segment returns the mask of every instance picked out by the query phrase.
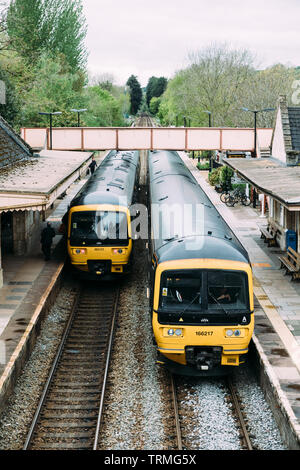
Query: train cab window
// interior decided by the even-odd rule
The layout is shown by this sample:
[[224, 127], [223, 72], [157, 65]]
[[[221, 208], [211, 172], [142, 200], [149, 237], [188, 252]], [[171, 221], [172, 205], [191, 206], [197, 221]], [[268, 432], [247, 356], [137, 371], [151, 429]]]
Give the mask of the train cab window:
[[207, 270], [198, 270], [169, 271], [163, 272], [161, 276], [159, 309], [161, 313], [166, 312], [178, 312], [186, 318], [204, 312], [215, 314], [233, 312], [240, 310], [249, 310], [249, 300], [247, 274], [239, 271]]
[[169, 271], [162, 274], [161, 284], [160, 307], [163, 308], [182, 309], [182, 307], [189, 309], [196, 310], [201, 309], [202, 299], [202, 275], [200, 271], [190, 272], [171, 272]]
[[128, 229], [126, 213], [109, 211], [85, 211], [81, 212], [75, 212], [72, 214], [71, 225], [70, 244], [74, 246], [83, 244], [88, 245], [94, 245], [101, 244], [105, 245], [118, 244], [128, 244]]
[[241, 272], [217, 271], [208, 272], [207, 283], [207, 292], [208, 310], [224, 309], [229, 310], [244, 309], [248, 309], [247, 278], [246, 274]]

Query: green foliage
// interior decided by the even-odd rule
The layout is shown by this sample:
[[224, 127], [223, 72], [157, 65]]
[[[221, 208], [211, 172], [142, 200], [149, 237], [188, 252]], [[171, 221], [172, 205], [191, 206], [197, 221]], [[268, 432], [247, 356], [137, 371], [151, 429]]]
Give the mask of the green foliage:
[[146, 89], [146, 100], [149, 107], [151, 102], [152, 98], [156, 97], [157, 98], [161, 96], [164, 92], [167, 86], [167, 79], [163, 77], [158, 78], [153, 76], [149, 79]]
[[209, 170], [210, 168], [210, 162], [205, 162], [207, 163], [199, 163], [197, 164], [197, 168], [200, 170]]
[[69, 110], [75, 107], [80, 108], [85, 107], [86, 103], [80, 84], [82, 80], [80, 73], [74, 74], [68, 72], [63, 57], [58, 57], [56, 60], [51, 58], [45, 53], [40, 57], [34, 70], [34, 79], [30, 87], [23, 95], [23, 103], [21, 121], [21, 126], [41, 126], [50, 125], [47, 117], [39, 115], [39, 112], [52, 112], [59, 111], [63, 113], [61, 116], [55, 116], [53, 124], [56, 126], [73, 126], [77, 125], [77, 116]]
[[103, 89], [98, 86], [89, 87], [86, 91], [87, 105], [88, 111], [85, 116], [85, 121], [86, 125], [91, 127], [116, 126], [120, 126], [124, 125], [123, 115], [122, 110], [122, 103], [119, 101], [106, 90]]
[[234, 173], [232, 169], [225, 165], [220, 168], [220, 183], [227, 186], [231, 186], [231, 178], [233, 177]]
[[209, 173], [208, 177], [209, 183], [213, 186], [215, 186], [220, 183], [220, 172], [222, 167], [218, 167], [220, 168], [214, 169]]
[[4, 96], [3, 96], [5, 103], [0, 104], [0, 115], [11, 125], [13, 125], [15, 121], [20, 110], [21, 103], [19, 97], [16, 92], [15, 86], [8, 73], [4, 70], [0, 63], [0, 79], [2, 83], [3, 82], [5, 89], [0, 91], [4, 91]]
[[[158, 113], [162, 125], [174, 124], [179, 126], [183, 125], [183, 116], [190, 117], [193, 126], [207, 127], [209, 122], [208, 115], [203, 111], [210, 111], [212, 115], [212, 126], [247, 127], [253, 127], [253, 113], [243, 112], [240, 108], [245, 107], [252, 109], [260, 109], [266, 107], [276, 107], [279, 94], [286, 94], [290, 104], [293, 91], [292, 83], [297, 77], [297, 72], [295, 68], [277, 64], [264, 70], [256, 70], [253, 57], [249, 51], [231, 49], [226, 45], [214, 45], [198, 51], [190, 57], [190, 63], [185, 69], [178, 71], [168, 83], [166, 90], [161, 98], [161, 103]], [[274, 122], [274, 113], [270, 112], [258, 114], [258, 126], [265, 127], [272, 127]]]
[[128, 88], [129, 86], [130, 92], [130, 112], [132, 115], [136, 115], [139, 109], [142, 102], [143, 94], [141, 87], [136, 77], [137, 76], [131, 75], [128, 80], [127, 83]]
[[158, 112], [161, 101], [160, 98], [154, 97], [153, 97], [150, 102], [149, 109], [151, 113], [151, 114], [156, 115]]
[[246, 191], [246, 184], [242, 183], [238, 183], [240, 184], [233, 184], [232, 187], [233, 190], [238, 189], [241, 193], [245, 193]]
[[7, 17], [7, 30], [13, 48], [30, 63], [36, 63], [40, 55], [45, 51], [51, 54], [64, 55], [67, 63], [75, 71], [85, 66], [87, 56], [84, 41], [86, 34], [86, 23], [83, 13], [82, 0], [12, 0], [9, 7]]
[[110, 79], [104, 79], [100, 86], [87, 86], [86, 55], [84, 40], [86, 33], [86, 22], [83, 15], [82, 0], [12, 0], [8, 9], [7, 24], [11, 47], [0, 55], [0, 78], [6, 83], [7, 93], [7, 105], [0, 107], [0, 112], [18, 131], [21, 126], [49, 126], [49, 118], [38, 113], [59, 111], [63, 114], [53, 117], [53, 126], [77, 126], [77, 113], [70, 112], [72, 108], [88, 108], [87, 112], [81, 114], [81, 125], [96, 126], [125, 126], [123, 115], [129, 111], [129, 98], [122, 87], [115, 87]]

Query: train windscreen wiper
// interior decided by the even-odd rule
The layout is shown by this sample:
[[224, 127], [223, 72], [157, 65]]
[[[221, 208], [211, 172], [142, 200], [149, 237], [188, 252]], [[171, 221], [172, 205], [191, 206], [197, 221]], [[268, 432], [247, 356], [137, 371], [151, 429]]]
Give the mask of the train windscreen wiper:
[[[184, 310], [178, 315], [183, 316], [186, 311], [188, 308], [189, 307], [194, 303], [197, 297], [201, 295], [201, 291], [200, 291], [196, 293], [196, 295], [191, 301], [184, 309]], [[200, 305], [200, 302], [199, 303]]]
[[226, 315], [230, 315], [230, 311], [229, 313], [222, 304], [215, 298], [211, 292], [209, 292], [209, 294], [212, 298], [222, 309]]

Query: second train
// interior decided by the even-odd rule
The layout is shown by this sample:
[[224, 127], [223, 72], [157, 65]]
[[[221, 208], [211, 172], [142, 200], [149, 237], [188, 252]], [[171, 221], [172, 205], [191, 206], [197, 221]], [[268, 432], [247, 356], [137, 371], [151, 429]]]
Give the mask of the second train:
[[247, 354], [254, 327], [254, 308], [252, 270], [247, 252], [222, 218], [183, 161], [177, 152], [165, 151], [149, 152], [149, 209], [151, 213], [150, 260], [150, 308], [154, 335], [159, 355], [159, 360], [175, 373], [190, 375], [213, 375], [225, 373], [243, 363]]

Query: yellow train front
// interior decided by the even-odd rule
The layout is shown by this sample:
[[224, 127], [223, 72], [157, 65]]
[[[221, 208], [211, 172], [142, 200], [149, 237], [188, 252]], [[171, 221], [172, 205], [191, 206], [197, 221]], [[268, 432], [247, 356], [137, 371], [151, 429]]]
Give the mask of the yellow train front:
[[68, 211], [67, 236], [68, 255], [72, 265], [82, 278], [93, 279], [109, 280], [129, 272], [133, 246], [131, 228], [131, 219], [130, 208], [135, 202], [139, 171], [139, 152], [120, 152], [112, 151], [107, 156], [79, 193], [73, 200]]
[[188, 375], [216, 375], [226, 373], [245, 361], [254, 326], [254, 308], [252, 270], [247, 253], [236, 238], [176, 152], [159, 151], [149, 153], [149, 178], [151, 225], [150, 305], [153, 329], [159, 355], [159, 361], [176, 373]]

